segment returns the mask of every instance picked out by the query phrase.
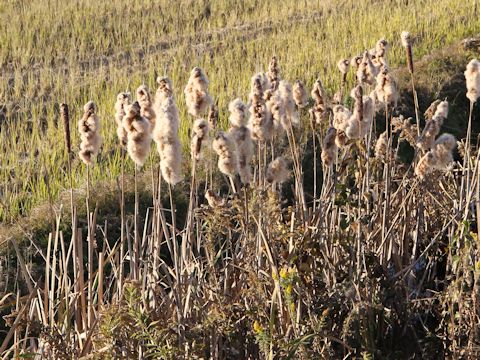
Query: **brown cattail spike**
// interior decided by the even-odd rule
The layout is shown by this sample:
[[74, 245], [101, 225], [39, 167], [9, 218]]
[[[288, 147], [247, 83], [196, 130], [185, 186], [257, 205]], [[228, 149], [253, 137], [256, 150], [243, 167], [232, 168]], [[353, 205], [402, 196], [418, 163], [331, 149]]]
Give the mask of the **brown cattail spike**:
[[69, 155], [71, 152], [71, 142], [70, 129], [69, 112], [68, 105], [64, 103], [63, 102], [60, 106], [60, 112], [62, 120], [63, 120], [64, 128], [65, 141], [67, 152]]
[[413, 63], [412, 44], [412, 40], [411, 35], [408, 31], [403, 31], [401, 34], [401, 38], [402, 46], [406, 49], [406, 53], [409, 72], [413, 75], [414, 69]]

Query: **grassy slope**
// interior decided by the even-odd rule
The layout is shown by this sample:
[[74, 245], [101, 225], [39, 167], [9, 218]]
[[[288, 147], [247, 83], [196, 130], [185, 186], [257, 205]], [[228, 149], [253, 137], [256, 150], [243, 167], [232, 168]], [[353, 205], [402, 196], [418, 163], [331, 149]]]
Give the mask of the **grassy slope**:
[[[394, 67], [404, 62], [398, 39], [400, 31], [407, 29], [419, 37], [414, 50], [416, 58], [448, 45], [478, 29], [478, 16], [473, 13], [473, 3], [449, 0], [331, 1], [234, 1], [230, 0], [178, 1], [120, 1], [101, 3], [93, 0], [63, 1], [32, 0], [28, 2], [12, 0], [0, 3], [0, 63], [2, 67], [0, 86], [0, 103], [6, 114], [0, 122], [0, 222], [13, 223], [20, 215], [27, 215], [32, 207], [50, 197], [55, 198], [67, 184], [62, 126], [58, 123], [58, 102], [66, 102], [71, 106], [72, 122], [76, 123], [82, 104], [91, 98], [98, 103], [103, 126], [104, 146], [94, 173], [94, 180], [116, 177], [120, 172], [113, 117], [113, 106], [117, 92], [127, 89], [133, 92], [143, 82], [154, 88], [154, 72], [167, 73], [173, 80], [182, 117], [182, 135], [186, 146], [190, 121], [186, 113], [182, 91], [191, 68], [198, 65], [204, 68], [211, 81], [211, 92], [219, 102], [222, 120], [226, 120], [226, 104], [235, 96], [246, 97], [252, 73], [265, 69], [271, 55], [276, 54], [280, 60], [284, 77], [291, 80], [302, 78], [309, 87], [318, 75], [331, 93], [338, 87], [339, 75], [335, 65], [339, 58], [354, 55], [371, 46], [382, 36], [393, 41], [390, 58]], [[74, 165], [75, 185], [84, 184], [85, 169], [76, 158]], [[73, 130], [74, 146], [78, 146], [78, 134]]]

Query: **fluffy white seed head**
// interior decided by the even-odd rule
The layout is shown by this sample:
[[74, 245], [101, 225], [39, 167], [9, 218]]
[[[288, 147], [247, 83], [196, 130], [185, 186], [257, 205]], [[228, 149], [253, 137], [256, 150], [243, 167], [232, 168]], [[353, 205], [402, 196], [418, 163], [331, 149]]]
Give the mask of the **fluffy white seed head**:
[[375, 149], [375, 157], [380, 160], [384, 161], [386, 157], [387, 153], [387, 131], [386, 131], [381, 134], [380, 135], [376, 142]]
[[335, 159], [336, 154], [337, 150], [336, 139], [337, 132], [334, 127], [330, 127], [327, 131], [322, 144], [322, 149], [321, 158], [324, 165], [328, 167], [328, 166], [332, 165]]
[[295, 102], [293, 97], [293, 93], [292, 86], [286, 80], [281, 80], [278, 87], [278, 92], [284, 104], [287, 118], [292, 125], [299, 125], [299, 115], [298, 111], [295, 106]]
[[387, 66], [382, 66], [381, 69], [376, 78], [377, 83], [375, 88], [376, 96], [379, 102], [384, 104], [396, 106], [397, 105], [398, 97], [397, 85], [396, 81], [391, 74]]
[[169, 138], [178, 137], [179, 119], [179, 112], [176, 104], [171, 81], [166, 77], [157, 78], [158, 87], [155, 98], [156, 125], [153, 132], [153, 139], [158, 144], [161, 139], [165, 137]]
[[125, 111], [126, 113], [123, 120], [123, 125], [127, 133], [127, 151], [132, 160], [139, 166], [143, 166], [149, 153], [151, 141], [151, 124], [147, 119], [141, 116], [141, 107], [137, 101], [132, 104], [127, 105]]
[[238, 164], [238, 158], [236, 149], [236, 145], [233, 139], [227, 134], [222, 131], [219, 131], [212, 144], [213, 149], [219, 157], [218, 164], [219, 170], [227, 176], [234, 177], [238, 172], [239, 165]]
[[374, 65], [371, 59], [371, 57], [368, 51], [365, 51], [362, 59], [357, 69], [356, 75], [357, 77], [357, 82], [360, 84], [364, 84], [373, 85], [375, 82], [375, 78], [378, 73], [378, 69]]
[[171, 185], [175, 185], [182, 180], [181, 166], [182, 164], [182, 151], [181, 144], [178, 137], [179, 119], [179, 114], [174, 95], [172, 84], [169, 78], [165, 77], [158, 77], [157, 82], [158, 86], [155, 98], [156, 124], [153, 134], [153, 138], [156, 143], [160, 158], [160, 167], [163, 179]]
[[386, 59], [388, 48], [389, 50], [389, 44], [387, 40], [385, 39], [381, 39], [376, 43], [375, 50], [375, 56], [377, 60], [380, 58]]
[[155, 126], [156, 117], [153, 105], [152, 97], [149, 90], [147, 86], [143, 84], [138, 87], [136, 93], [137, 97], [137, 101], [139, 102], [141, 110], [140, 115], [150, 121], [152, 130]]
[[480, 96], [480, 62], [476, 59], [472, 59], [468, 64], [464, 73], [466, 80], [467, 93], [466, 95], [469, 100], [474, 104]]
[[247, 119], [247, 105], [243, 103], [241, 99], [240, 98], [236, 98], [236, 99], [230, 102], [228, 108], [230, 113], [229, 120], [231, 126], [236, 127], [240, 127], [246, 125]]
[[287, 164], [286, 160], [282, 157], [278, 157], [268, 165], [266, 174], [266, 178], [269, 183], [281, 183], [285, 181], [289, 178], [290, 173]]
[[165, 136], [158, 141], [157, 144], [158, 151], [160, 155], [160, 167], [163, 179], [170, 185], [174, 185], [182, 181], [183, 177], [181, 172], [182, 156], [182, 149], [181, 144], [178, 137], [171, 137]]
[[449, 134], [442, 134], [435, 142], [431, 150], [426, 153], [420, 160], [415, 169], [415, 174], [422, 179], [428, 174], [436, 170], [443, 171], [447, 170], [453, 161], [453, 156], [452, 152], [456, 146], [456, 140], [453, 135]]
[[247, 184], [251, 183], [252, 173], [250, 164], [252, 159], [254, 150], [250, 130], [244, 126], [239, 127], [232, 127], [229, 131], [229, 136], [234, 139], [236, 145], [238, 157], [239, 165], [239, 170], [240, 178], [243, 184]]
[[85, 164], [90, 165], [98, 153], [102, 143], [102, 139], [100, 133], [100, 121], [96, 113], [96, 106], [93, 101], [89, 101], [84, 106], [84, 113], [78, 124], [78, 129], [80, 133], [80, 137], [81, 141], [80, 146], [79, 156]]
[[411, 34], [407, 31], [403, 31], [401, 34], [401, 40], [402, 46], [406, 48], [411, 46], [412, 44], [412, 39]]
[[314, 84], [311, 93], [311, 95], [314, 100], [316, 104], [320, 104], [325, 105], [327, 102], [327, 95], [322, 83], [320, 79], [317, 79]]
[[298, 108], [303, 108], [307, 105], [308, 99], [308, 94], [306, 89], [305, 86], [301, 80], [297, 80], [294, 84], [293, 89], [293, 98]]
[[446, 101], [441, 101], [437, 106], [434, 114], [432, 118], [432, 119], [436, 119], [440, 126], [442, 125], [444, 120], [448, 117], [449, 105], [448, 101], [444, 100]]
[[273, 89], [277, 89], [279, 83], [281, 79], [280, 76], [280, 71], [278, 61], [276, 56], [273, 56], [269, 64], [267, 75], [268, 81]]
[[263, 142], [271, 139], [273, 126], [270, 110], [269, 112], [263, 97], [263, 92], [261, 83], [259, 78], [256, 78], [254, 92], [251, 98], [249, 126], [254, 140]]
[[123, 119], [125, 115], [125, 106], [131, 104], [131, 96], [129, 92], [122, 92], [117, 95], [117, 99], [115, 105], [115, 120], [117, 125], [117, 129], [116, 131], [119, 142], [122, 146], [126, 146], [127, 142], [127, 135], [126, 131], [123, 127]]
[[338, 130], [345, 131], [346, 128], [349, 120], [352, 115], [351, 111], [342, 105], [335, 105], [333, 108], [333, 127]]
[[211, 97], [208, 92], [208, 87], [209, 83], [208, 79], [201, 68], [195, 67], [192, 71], [186, 87], [184, 91], [187, 108], [189, 113], [196, 118], [200, 117], [205, 114], [209, 107], [213, 101]]
[[347, 74], [349, 69], [350, 63], [351, 62], [347, 59], [340, 59], [337, 64], [337, 66], [340, 72], [345, 75], [346, 74]]
[[209, 124], [206, 120], [202, 119], [198, 119], [194, 121], [193, 130], [193, 135], [191, 143], [191, 154], [193, 159], [198, 160], [202, 159], [202, 149], [205, 145], [208, 140]]

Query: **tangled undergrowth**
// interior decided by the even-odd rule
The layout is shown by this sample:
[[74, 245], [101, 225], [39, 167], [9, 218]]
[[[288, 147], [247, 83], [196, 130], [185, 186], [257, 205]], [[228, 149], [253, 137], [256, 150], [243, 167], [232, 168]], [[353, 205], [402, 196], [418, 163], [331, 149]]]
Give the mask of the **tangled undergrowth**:
[[[404, 117], [398, 106], [398, 84], [388, 65], [388, 40], [379, 40], [374, 48], [352, 58], [338, 61], [342, 87], [330, 97], [318, 78], [310, 94], [300, 79], [293, 84], [281, 77], [281, 60], [273, 57], [267, 72], [253, 75], [247, 103], [238, 98], [229, 103], [230, 130], [218, 129], [218, 112], [206, 73], [194, 67], [184, 92], [192, 124], [191, 175], [181, 174], [181, 148], [178, 136], [180, 118], [170, 79], [159, 76], [155, 97], [145, 85], [137, 89], [137, 101], [131, 102], [129, 93], [120, 93], [114, 110], [122, 156], [118, 195], [120, 229], [113, 237], [105, 224], [97, 223], [98, 208], [94, 205], [95, 184], [89, 177], [101, 142], [98, 131], [100, 122], [94, 102], [88, 102], [78, 127], [82, 135], [80, 154], [88, 169], [85, 193], [69, 192], [71, 237], [64, 237], [62, 211], [57, 212], [56, 229], [50, 233], [46, 254], [40, 248], [26, 255], [12, 239], [16, 259], [4, 269], [4, 287], [11, 290], [0, 301], [2, 307], [16, 304], [6, 319], [9, 329], [0, 349], [3, 356], [61, 359], [82, 358], [242, 359], [385, 358], [478, 358], [480, 354], [480, 256], [479, 249], [480, 153], [471, 129], [473, 109], [480, 93], [480, 62], [471, 60], [465, 73], [470, 108], [466, 138], [457, 139], [441, 129], [450, 112], [448, 99], [435, 101], [427, 110], [418, 107], [411, 34], [402, 33], [415, 107], [415, 118]], [[181, 219], [173, 190], [183, 178], [190, 183], [187, 211]], [[150, 181], [151, 207], [140, 209], [139, 193], [147, 177]], [[144, 166], [153, 138], [158, 152], [157, 161]], [[134, 188], [134, 209], [125, 207], [126, 185]], [[126, 181], [125, 162], [136, 162], [133, 182]], [[414, 153], [410, 162], [401, 161], [401, 147], [408, 146]], [[68, 106], [63, 109], [68, 150], [70, 156]], [[87, 220], [79, 219], [77, 209], [85, 201]], [[34, 257], [41, 257], [46, 269], [34, 269]], [[353, 72], [355, 81], [351, 93], [347, 76]], [[12, 285], [12, 279], [22, 276], [22, 286]], [[304, 162], [308, 151], [314, 161]], [[306, 181], [307, 167], [313, 178]]]

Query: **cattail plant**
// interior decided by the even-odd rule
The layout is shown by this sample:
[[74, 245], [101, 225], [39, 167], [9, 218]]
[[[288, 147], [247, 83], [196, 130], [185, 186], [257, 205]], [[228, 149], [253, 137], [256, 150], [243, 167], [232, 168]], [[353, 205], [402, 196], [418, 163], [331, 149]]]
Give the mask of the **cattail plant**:
[[376, 64], [374, 65], [378, 66], [384, 65], [388, 66], [387, 59], [387, 52], [389, 48], [389, 44], [387, 40], [385, 39], [381, 39], [376, 43], [375, 50], [375, 60]]
[[296, 80], [293, 87], [293, 98], [298, 108], [301, 109], [307, 106], [308, 98], [308, 94], [304, 84], [301, 80]]
[[278, 83], [278, 91], [279, 95], [283, 102], [285, 107], [286, 116], [289, 122], [292, 126], [299, 124], [299, 114], [295, 106], [295, 102], [293, 97], [293, 93], [292, 86], [287, 81], [283, 80]]
[[270, 183], [276, 183], [278, 184], [284, 182], [289, 178], [290, 172], [288, 168], [286, 160], [282, 157], [278, 157], [268, 164], [266, 175], [266, 180]]
[[239, 165], [237, 151], [235, 142], [230, 135], [222, 131], [219, 131], [216, 136], [212, 144], [213, 149], [219, 157], [218, 162], [218, 167], [221, 172], [229, 177], [233, 192], [236, 192], [236, 188], [234, 183], [234, 179], [235, 175], [239, 172]]
[[151, 124], [146, 118], [141, 115], [141, 109], [140, 105], [137, 101], [125, 107], [125, 115], [123, 119], [123, 125], [127, 135], [127, 150], [130, 157], [135, 163], [139, 167], [143, 166], [149, 154], [151, 141]]
[[347, 139], [345, 132], [349, 124], [349, 121], [353, 114], [347, 108], [342, 105], [335, 105], [333, 108], [333, 126], [336, 130], [336, 143], [339, 148], [345, 146]]
[[87, 321], [88, 325], [91, 325], [93, 321], [93, 250], [95, 241], [92, 217], [90, 211], [89, 201], [90, 195], [90, 167], [100, 148], [102, 141], [100, 133], [100, 121], [96, 113], [96, 104], [92, 101], [90, 101], [84, 105], [84, 114], [79, 121], [78, 126], [81, 138], [80, 150], [79, 155], [82, 160], [87, 166], [87, 190], [86, 197], [87, 219], [88, 243], [88, 271], [89, 275], [88, 282], [88, 314]]
[[102, 139], [100, 133], [100, 121], [96, 113], [96, 106], [93, 101], [89, 101], [84, 107], [84, 114], [78, 123], [78, 129], [80, 133], [81, 140], [79, 156], [86, 165], [90, 165], [98, 152], [102, 143]]
[[209, 127], [209, 123], [203, 119], [198, 119], [194, 121], [193, 130], [193, 135], [191, 143], [191, 151], [192, 159], [199, 161], [202, 156], [202, 147], [208, 140]]
[[273, 56], [269, 64], [267, 74], [268, 80], [272, 88], [272, 89], [276, 90], [278, 87], [280, 80], [281, 80], [280, 75], [280, 71], [278, 61], [276, 56]]
[[373, 101], [370, 97], [366, 96], [362, 96], [362, 88], [360, 85], [352, 90], [352, 96], [355, 100], [354, 112], [349, 119], [345, 127], [345, 133], [349, 139], [359, 139], [364, 137], [369, 131], [373, 120], [374, 108]]
[[377, 83], [375, 89], [376, 97], [380, 104], [384, 104], [384, 106], [388, 106], [392, 105], [396, 108], [398, 98], [397, 84], [395, 78], [391, 74], [388, 67], [383, 64], [376, 78]]
[[402, 45], [405, 49], [408, 67], [411, 78], [411, 82], [413, 98], [414, 102], [416, 119], [417, 132], [420, 137], [419, 116], [419, 111], [418, 98], [415, 87], [413, 55], [412, 49], [413, 41], [411, 34], [407, 31], [403, 31], [401, 34], [401, 41]]
[[269, 89], [264, 92], [264, 99], [267, 110], [271, 117], [272, 129], [275, 134], [279, 134], [283, 130], [287, 131], [289, 126], [285, 105], [285, 104], [278, 91], [271, 89]]
[[388, 131], [383, 131], [385, 132], [381, 133], [376, 142], [375, 146], [375, 150], [374, 155], [375, 153], [375, 158], [381, 161], [385, 161], [386, 157], [387, 159], [388, 151], [387, 153], [388, 147]]
[[179, 115], [174, 96], [171, 82], [166, 76], [157, 78], [158, 87], [155, 100], [155, 109], [157, 116], [157, 125], [154, 130], [153, 138], [157, 145], [157, 149], [160, 155], [161, 162], [160, 163], [162, 176], [167, 183], [171, 185], [175, 185], [182, 180], [181, 167], [182, 156], [181, 145], [178, 137], [179, 119]]
[[360, 84], [365, 84], [372, 85], [375, 83], [375, 79], [378, 73], [378, 71], [371, 59], [371, 57], [368, 51], [365, 51], [362, 59], [358, 66], [356, 71], [357, 83]]
[[346, 86], [347, 79], [347, 75], [349, 70], [350, 65], [350, 61], [347, 59], [340, 59], [337, 64], [337, 66], [341, 74], [341, 88], [340, 92], [343, 93], [343, 91]]
[[410, 73], [413, 74], [414, 72], [413, 62], [412, 45], [413, 43], [411, 34], [407, 31], [403, 31], [401, 34], [401, 42], [403, 47], [405, 48], [408, 67]]
[[466, 81], [467, 92], [466, 96], [467, 96], [471, 103], [475, 103], [480, 96], [480, 62], [476, 59], [472, 59], [467, 65], [466, 70], [464, 73]]
[[208, 115], [208, 122], [211, 130], [215, 130], [217, 127], [219, 115], [217, 106], [213, 103], [212, 104], [210, 107]]
[[357, 56], [353, 56], [350, 60], [350, 65], [354, 67], [355, 71], [355, 73], [358, 69], [361, 63], [362, 63], [363, 55], [355, 55]]
[[251, 104], [250, 109], [250, 116], [249, 125], [252, 133], [252, 137], [254, 140], [264, 142], [270, 139], [272, 134], [272, 124], [271, 115], [268, 111], [263, 96], [264, 90], [261, 77], [257, 75], [258, 76], [254, 76], [250, 97]]
[[453, 161], [453, 157], [452, 152], [456, 146], [456, 140], [454, 136], [450, 134], [442, 134], [435, 142], [431, 150], [426, 153], [419, 161], [415, 169], [415, 173], [420, 179], [424, 179], [428, 174], [436, 170], [445, 171], [448, 167]]
[[326, 116], [327, 108], [327, 104], [328, 100], [326, 92], [323, 87], [321, 80], [317, 79], [314, 84], [311, 93], [311, 95], [314, 101], [314, 105], [311, 110], [311, 115], [315, 121], [315, 125], [320, 125]]
[[250, 184], [252, 175], [250, 165], [253, 155], [253, 144], [250, 131], [246, 125], [246, 105], [238, 98], [229, 103], [229, 108], [230, 114], [229, 119], [231, 126], [229, 134], [235, 141], [238, 153], [239, 169], [240, 178], [243, 184]]
[[233, 139], [229, 135], [222, 131], [219, 131], [212, 144], [213, 149], [217, 154], [219, 156], [218, 165], [219, 170], [224, 174], [232, 178], [238, 173], [238, 159], [236, 145]]
[[440, 104], [441, 100], [438, 99], [436, 100], [430, 104], [430, 105], [424, 113], [425, 120], [428, 121], [432, 120], [433, 117], [436, 111], [438, 105]]
[[123, 92], [118, 94], [114, 109], [115, 109], [115, 119], [117, 126], [117, 135], [119, 142], [121, 146], [125, 147], [127, 143], [127, 133], [124, 127], [123, 120], [126, 113], [125, 111], [125, 107], [130, 104], [131, 98], [129, 92]]
[[448, 101], [443, 101], [437, 104], [434, 115], [431, 120], [427, 121], [421, 135], [418, 139], [416, 144], [418, 148], [425, 152], [433, 146], [435, 139], [439, 133], [444, 120], [448, 117]]
[[472, 118], [474, 105], [480, 96], [480, 63], [477, 59], [473, 59], [468, 63], [464, 73], [466, 81], [466, 85], [467, 91], [466, 96], [470, 101], [469, 118], [467, 128], [467, 133], [465, 145], [465, 155], [463, 161], [463, 172], [467, 174], [465, 183], [465, 175], [462, 179], [461, 191], [463, 196], [463, 190], [470, 191], [470, 173], [471, 161], [470, 157], [471, 129]]
[[185, 99], [189, 114], [196, 118], [200, 117], [205, 114], [205, 113], [213, 101], [208, 91], [209, 81], [207, 77], [201, 68], [195, 67], [191, 72], [186, 88], [184, 89]]
[[327, 131], [325, 136], [323, 140], [321, 158], [324, 166], [328, 167], [332, 165], [334, 161], [336, 156], [337, 148], [336, 141], [337, 131], [335, 127], [330, 127]]
[[140, 115], [146, 119], [151, 123], [151, 129], [153, 130], [155, 126], [156, 119], [156, 115], [154, 110], [153, 105], [152, 97], [149, 90], [147, 86], [143, 84], [137, 88], [136, 94], [137, 96], [137, 100], [141, 108]]

